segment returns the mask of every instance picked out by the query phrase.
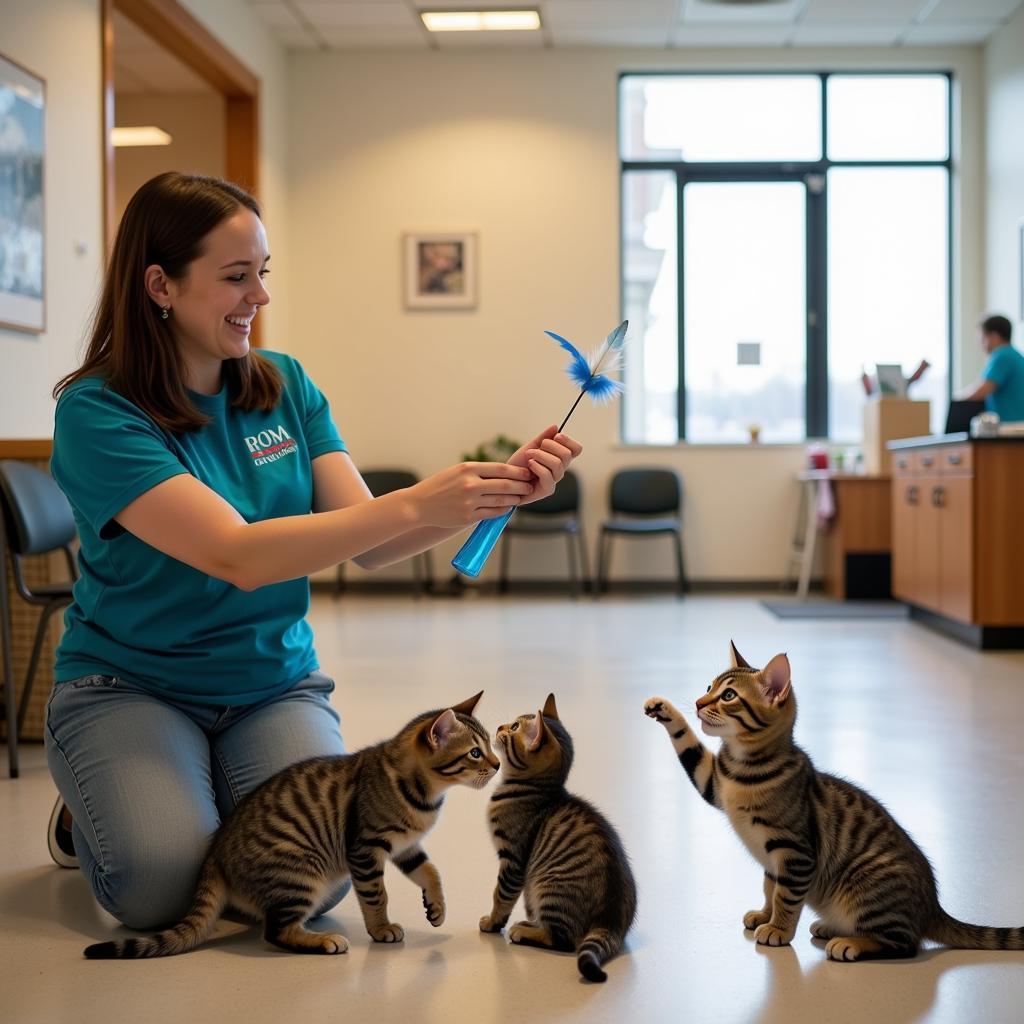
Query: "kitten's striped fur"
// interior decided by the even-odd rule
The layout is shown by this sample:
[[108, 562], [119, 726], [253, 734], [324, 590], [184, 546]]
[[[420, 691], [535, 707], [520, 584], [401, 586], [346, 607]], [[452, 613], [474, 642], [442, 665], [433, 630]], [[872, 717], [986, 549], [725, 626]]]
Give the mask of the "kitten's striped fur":
[[573, 742], [558, 717], [554, 695], [549, 695], [543, 710], [498, 728], [497, 741], [502, 751], [503, 775], [489, 805], [489, 820], [500, 863], [492, 910], [479, 921], [482, 932], [498, 932], [504, 927], [520, 893], [524, 893], [527, 918], [509, 928], [509, 939], [515, 943], [576, 952], [579, 971], [592, 982], [607, 980], [601, 965], [618, 953], [636, 914], [636, 888], [628, 860], [615, 829], [594, 806], [566, 791], [565, 784], [573, 758]]
[[826, 954], [835, 961], [913, 957], [925, 939], [960, 948], [1024, 950], [1024, 929], [974, 926], [955, 920], [941, 908], [931, 866], [921, 850], [878, 801], [854, 784], [815, 769], [808, 756], [792, 741], [796, 710], [787, 656], [778, 654], [761, 672], [749, 666], [732, 646], [733, 668], [717, 677], [695, 704], [705, 732], [723, 738], [717, 757], [704, 747], [672, 704], [660, 697], [649, 698], [644, 713], [662, 723], [690, 780], [706, 802], [724, 811], [745, 845], [764, 868], [764, 906], [745, 915], [744, 928], [753, 930], [758, 944], [785, 945], [792, 940], [805, 901], [820, 915], [810, 928], [813, 936], [827, 941]]
[[482, 789], [500, 768], [485, 730], [472, 714], [482, 693], [453, 707], [418, 715], [393, 738], [349, 755], [312, 758], [283, 769], [243, 799], [217, 832], [205, 859], [191, 910], [180, 923], [153, 936], [93, 944], [84, 951], [87, 958], [139, 958], [172, 955], [193, 949], [208, 938], [228, 903], [262, 920], [265, 940], [292, 952], [332, 954], [345, 953], [349, 942], [340, 934], [321, 934], [306, 930], [305, 923], [346, 878], [351, 877], [368, 933], [377, 942], [402, 942], [403, 928], [389, 920], [383, 877], [385, 861], [390, 858], [422, 891], [427, 920], [436, 928], [444, 922], [445, 906], [439, 874], [419, 842], [436, 822], [447, 788], [456, 783]]

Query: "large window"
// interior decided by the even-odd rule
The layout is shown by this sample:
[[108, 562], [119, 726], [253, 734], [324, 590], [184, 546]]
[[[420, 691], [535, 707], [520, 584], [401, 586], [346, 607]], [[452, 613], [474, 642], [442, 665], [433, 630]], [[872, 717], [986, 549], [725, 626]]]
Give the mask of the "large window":
[[950, 334], [950, 87], [946, 74], [623, 75], [620, 98], [620, 153], [622, 160], [622, 259], [624, 315], [632, 322], [625, 366], [624, 438], [635, 443], [746, 441], [754, 427], [764, 442], [797, 442], [810, 435], [853, 441], [861, 436], [862, 372], [879, 363], [901, 363], [908, 374], [922, 358], [932, 365], [913, 397], [930, 398], [938, 426], [948, 397]]

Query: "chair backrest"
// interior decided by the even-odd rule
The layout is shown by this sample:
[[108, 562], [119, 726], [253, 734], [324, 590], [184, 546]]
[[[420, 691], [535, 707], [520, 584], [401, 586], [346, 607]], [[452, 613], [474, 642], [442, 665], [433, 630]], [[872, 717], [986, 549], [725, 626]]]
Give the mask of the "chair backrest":
[[396, 490], [412, 486], [419, 482], [417, 475], [409, 470], [397, 469], [370, 469], [360, 473], [374, 497], [378, 497]]
[[66, 497], [49, 474], [30, 465], [16, 460], [2, 460], [0, 464], [0, 496], [2, 500], [4, 524], [12, 552], [20, 556], [42, 554], [70, 545], [76, 536], [77, 532], [71, 507]]
[[556, 485], [555, 491], [548, 497], [522, 506], [521, 513], [526, 513], [542, 515], [562, 515], [575, 513], [579, 510], [580, 500], [580, 487], [578, 478], [572, 470], [567, 470], [562, 478]]
[[679, 514], [681, 508], [682, 486], [679, 474], [672, 470], [662, 469], [629, 469], [616, 472], [612, 478], [610, 489], [610, 505], [612, 512], [643, 516], [659, 516]]

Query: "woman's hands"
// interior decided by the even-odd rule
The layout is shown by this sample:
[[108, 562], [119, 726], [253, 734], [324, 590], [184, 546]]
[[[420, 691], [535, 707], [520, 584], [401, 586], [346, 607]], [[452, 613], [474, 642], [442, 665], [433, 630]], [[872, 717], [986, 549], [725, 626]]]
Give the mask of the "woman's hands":
[[503, 515], [511, 508], [520, 504], [534, 493], [533, 473], [524, 466], [514, 466], [509, 463], [464, 462], [436, 473], [408, 489], [408, 493], [415, 503], [417, 516], [422, 525], [452, 528], [460, 528], [478, 521]]
[[573, 460], [581, 454], [582, 446], [569, 436], [558, 432], [557, 426], [551, 425], [509, 458], [508, 465], [525, 467], [530, 470], [534, 479], [534, 491], [520, 503], [525, 504], [550, 496]]

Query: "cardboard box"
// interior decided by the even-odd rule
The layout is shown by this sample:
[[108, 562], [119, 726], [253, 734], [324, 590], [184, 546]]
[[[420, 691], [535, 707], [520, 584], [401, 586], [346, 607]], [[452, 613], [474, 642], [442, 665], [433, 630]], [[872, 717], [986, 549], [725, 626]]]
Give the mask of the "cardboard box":
[[893, 440], [930, 435], [930, 401], [917, 401], [894, 397], [870, 398], [864, 406], [863, 419], [863, 447], [866, 473], [872, 475], [888, 475], [891, 471], [891, 454], [886, 448], [886, 443]]

